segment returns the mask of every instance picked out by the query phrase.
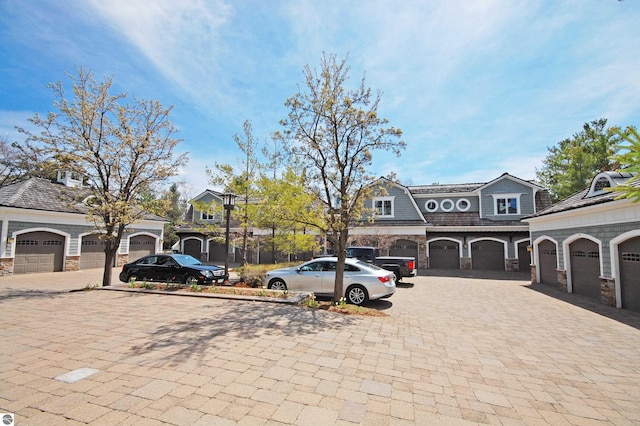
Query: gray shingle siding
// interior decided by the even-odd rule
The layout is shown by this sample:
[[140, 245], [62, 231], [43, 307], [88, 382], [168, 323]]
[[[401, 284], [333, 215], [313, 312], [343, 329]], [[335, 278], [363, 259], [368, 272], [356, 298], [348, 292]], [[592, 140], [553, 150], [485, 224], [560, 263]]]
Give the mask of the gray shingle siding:
[[[447, 212], [442, 209], [441, 202], [444, 200], [451, 200], [454, 205], [453, 209], [449, 212], [460, 212], [464, 210], [458, 210], [457, 205], [458, 201], [462, 199], [466, 199], [470, 205], [469, 209], [465, 212], [479, 212], [479, 198], [474, 195], [468, 196], [459, 196], [455, 197], [451, 196], [443, 196], [423, 198], [416, 199], [419, 208], [422, 212], [426, 214], [433, 213], [442, 213]], [[438, 207], [434, 212], [429, 212], [426, 207], [426, 203], [430, 200], [434, 200], [438, 203]]]
[[[508, 179], [503, 179], [486, 188], [481, 191], [482, 205], [482, 216], [496, 220], [512, 220], [515, 218], [521, 218], [535, 213], [535, 207], [534, 192], [532, 188], [512, 180]], [[520, 215], [495, 215], [495, 200], [494, 195], [500, 195], [503, 194], [520, 194]]]
[[378, 197], [365, 201], [365, 207], [371, 209], [373, 208], [373, 199], [391, 197], [393, 198], [393, 217], [377, 217], [375, 221], [398, 220], [409, 220], [422, 219], [416, 210], [411, 198], [403, 189], [393, 186], [388, 186], [386, 189], [387, 193]]
[[560, 268], [566, 270], [565, 255], [563, 246], [563, 242], [568, 238], [577, 234], [583, 234], [595, 238], [601, 242], [601, 251], [600, 256], [602, 260], [603, 268], [602, 275], [610, 278], [612, 274], [610, 258], [611, 259], [610, 241], [623, 233], [635, 230], [640, 227], [640, 223], [622, 223], [618, 224], [572, 228], [568, 229], [550, 230], [542, 232], [531, 232], [533, 242], [541, 237], [552, 237], [558, 244], [557, 250]]
[[[55, 223], [26, 222], [10, 221], [8, 225], [8, 235], [13, 235], [14, 232], [18, 232], [23, 233], [23, 231], [30, 232], [31, 229], [41, 228], [45, 228], [66, 233], [70, 235], [69, 248], [69, 255], [75, 255], [79, 254], [79, 235], [96, 231], [95, 228], [86, 226]], [[152, 234], [159, 238], [161, 237], [161, 231], [137, 227], [134, 226], [130, 229], [126, 229], [123, 238], [122, 249], [126, 244], [125, 240], [130, 234], [143, 232]]]

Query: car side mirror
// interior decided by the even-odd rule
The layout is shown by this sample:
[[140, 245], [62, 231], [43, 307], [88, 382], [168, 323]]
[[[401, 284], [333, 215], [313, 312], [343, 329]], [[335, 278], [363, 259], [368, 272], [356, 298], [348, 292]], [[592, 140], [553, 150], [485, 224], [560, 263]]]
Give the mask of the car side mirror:
[[296, 268], [296, 272], [299, 273], [302, 271], [301, 268]]

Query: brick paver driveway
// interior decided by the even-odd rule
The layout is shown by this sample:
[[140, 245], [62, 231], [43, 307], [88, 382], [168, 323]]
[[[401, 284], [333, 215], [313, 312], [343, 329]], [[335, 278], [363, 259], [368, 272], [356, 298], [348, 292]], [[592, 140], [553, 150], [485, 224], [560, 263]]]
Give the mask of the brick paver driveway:
[[[93, 424], [171, 424], [188, 425], [247, 424], [555, 424], [640, 424], [640, 316], [588, 303], [567, 303], [555, 289], [531, 287], [521, 275], [501, 275], [494, 279], [431, 276], [414, 278], [389, 300], [371, 304], [387, 313], [387, 317], [350, 317], [302, 308], [268, 304], [102, 291], [44, 294], [37, 292], [3, 291], [0, 280], [0, 412], [16, 413], [16, 425]], [[58, 376], [81, 367], [100, 371], [73, 384], [54, 379]]]

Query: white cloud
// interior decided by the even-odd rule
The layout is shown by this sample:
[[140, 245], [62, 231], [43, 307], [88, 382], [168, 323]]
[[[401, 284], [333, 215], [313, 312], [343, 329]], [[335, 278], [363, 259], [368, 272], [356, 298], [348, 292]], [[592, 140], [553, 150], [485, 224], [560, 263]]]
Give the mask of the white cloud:
[[177, 2], [170, 0], [142, 0], [138, 1], [120, 0], [105, 2], [98, 0], [92, 0], [91, 4], [109, 23], [127, 39], [167, 78], [192, 97], [203, 103], [223, 96], [220, 85], [225, 85], [220, 58], [226, 47], [220, 43], [220, 30], [232, 16], [232, 8], [223, 1], [188, 0]]

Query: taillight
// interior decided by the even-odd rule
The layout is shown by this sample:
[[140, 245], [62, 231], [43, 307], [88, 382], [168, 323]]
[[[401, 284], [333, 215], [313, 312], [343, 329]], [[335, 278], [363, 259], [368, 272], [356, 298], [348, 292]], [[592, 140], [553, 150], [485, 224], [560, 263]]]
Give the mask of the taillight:
[[383, 277], [378, 277], [378, 278], [382, 283], [389, 282], [391, 280], [391, 276], [385, 276]]
[[414, 268], [414, 261], [409, 261], [408, 264], [408, 268], [411, 270], [415, 269]]

